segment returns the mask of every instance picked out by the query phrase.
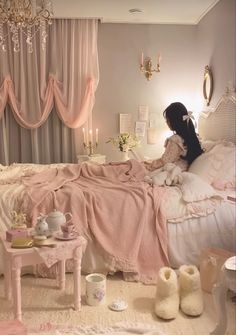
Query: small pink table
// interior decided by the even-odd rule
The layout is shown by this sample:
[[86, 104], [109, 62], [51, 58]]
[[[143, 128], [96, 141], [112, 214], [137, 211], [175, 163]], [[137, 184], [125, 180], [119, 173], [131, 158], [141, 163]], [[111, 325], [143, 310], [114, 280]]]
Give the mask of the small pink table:
[[61, 241], [51, 238], [50, 242], [55, 243], [56, 247], [52, 248], [48, 247], [20, 249], [15, 249], [11, 248], [11, 243], [6, 241], [5, 234], [0, 234], [0, 240], [3, 246], [4, 270], [4, 274], [5, 294], [7, 299], [10, 300], [13, 298], [14, 315], [15, 319], [22, 320], [21, 303], [21, 266], [34, 265], [44, 263], [49, 267], [58, 262], [59, 268], [59, 285], [60, 289], [65, 289], [65, 263], [66, 259], [74, 259], [74, 304], [75, 310], [81, 310], [81, 287], [80, 283], [81, 279], [81, 261], [83, 252], [86, 247], [86, 240], [81, 236], [73, 240], [65, 241]]

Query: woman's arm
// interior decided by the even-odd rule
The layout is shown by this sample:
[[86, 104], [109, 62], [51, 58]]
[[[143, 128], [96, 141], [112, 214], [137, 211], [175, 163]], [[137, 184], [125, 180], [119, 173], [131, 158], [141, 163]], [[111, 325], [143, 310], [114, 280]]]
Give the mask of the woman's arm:
[[169, 140], [167, 143], [167, 145], [165, 151], [161, 157], [161, 158], [155, 160], [149, 161], [144, 161], [144, 165], [147, 170], [152, 171], [159, 168], [168, 163], [173, 163], [179, 160], [183, 154], [183, 150], [175, 141]]

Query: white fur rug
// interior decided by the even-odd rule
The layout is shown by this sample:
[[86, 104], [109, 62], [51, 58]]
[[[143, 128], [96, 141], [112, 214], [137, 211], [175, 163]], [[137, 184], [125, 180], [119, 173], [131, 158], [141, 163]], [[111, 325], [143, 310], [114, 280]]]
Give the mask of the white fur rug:
[[116, 324], [115, 326], [111, 327], [104, 328], [96, 326], [54, 326], [49, 323], [43, 325], [41, 325], [39, 330], [29, 330], [28, 335], [167, 335], [160, 331], [157, 326], [152, 325], [148, 324], [133, 323], [124, 323]]

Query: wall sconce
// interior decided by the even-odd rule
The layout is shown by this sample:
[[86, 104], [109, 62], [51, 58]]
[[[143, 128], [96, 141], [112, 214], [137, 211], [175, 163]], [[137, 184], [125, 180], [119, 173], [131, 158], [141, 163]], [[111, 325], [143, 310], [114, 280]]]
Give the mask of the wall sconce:
[[153, 72], [157, 72], [158, 73], [160, 72], [160, 68], [161, 56], [162, 55], [158, 54], [157, 61], [157, 66], [156, 68], [152, 68], [152, 62], [151, 58], [144, 59], [143, 53], [142, 52], [141, 57], [140, 71], [143, 72], [149, 82], [152, 76]]

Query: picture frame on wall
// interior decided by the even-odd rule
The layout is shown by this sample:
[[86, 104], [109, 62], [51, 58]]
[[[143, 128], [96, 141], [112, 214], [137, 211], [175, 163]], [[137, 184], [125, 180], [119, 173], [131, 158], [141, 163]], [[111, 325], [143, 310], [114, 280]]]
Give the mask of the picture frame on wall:
[[136, 121], [135, 124], [135, 135], [138, 137], [144, 137], [146, 132], [146, 122], [144, 121]]
[[128, 133], [133, 132], [134, 128], [132, 117], [132, 114], [130, 113], [126, 113], [128, 114], [119, 114], [119, 130], [120, 134], [124, 133]]
[[138, 114], [139, 113], [138, 117], [139, 121], [148, 121], [149, 117], [149, 109], [147, 105], [141, 105], [139, 106], [139, 110]]

